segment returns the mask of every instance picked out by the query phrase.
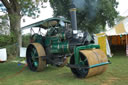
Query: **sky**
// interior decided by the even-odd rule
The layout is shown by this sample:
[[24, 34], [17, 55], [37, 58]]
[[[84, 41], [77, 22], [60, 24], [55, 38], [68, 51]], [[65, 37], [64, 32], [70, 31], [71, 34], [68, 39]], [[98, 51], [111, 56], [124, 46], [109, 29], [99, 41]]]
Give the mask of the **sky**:
[[[21, 25], [22, 27], [30, 24], [35, 22], [49, 18], [51, 18], [53, 14], [53, 9], [51, 8], [49, 3], [47, 3], [44, 5], [48, 7], [46, 8], [41, 9], [40, 17], [36, 19], [32, 19], [27, 17], [23, 17], [21, 23]], [[128, 0], [117, 0], [119, 3], [117, 10], [121, 16], [128, 16]], [[26, 32], [31, 32], [28, 30], [26, 30], [22, 33], [24, 34], [25, 33], [26, 35]], [[23, 22], [23, 19], [25, 19], [25, 22]]]
[[124, 16], [128, 16], [128, 0], [117, 0], [119, 3], [117, 10], [118, 12], [119, 10], [120, 15]]
[[[51, 18], [53, 14], [53, 10], [50, 6], [50, 3], [44, 3], [44, 6], [46, 6], [46, 8], [41, 8], [40, 12], [41, 10], [41, 12], [39, 17], [35, 19], [33, 19], [30, 17], [24, 16], [21, 21], [21, 27], [28, 25], [35, 22], [43, 20], [49, 18]], [[25, 23], [24, 21], [25, 19]]]
[[[49, 3], [45, 3], [44, 5], [48, 7], [46, 8], [41, 9], [40, 17], [36, 19], [33, 19], [25, 16], [24, 18], [23, 16], [21, 23], [22, 21], [21, 25], [22, 23], [22, 27], [35, 22], [49, 18], [51, 18], [53, 14], [53, 12], [52, 8], [51, 8]], [[128, 16], [128, 0], [117, 0], [119, 3], [117, 10], [118, 11], [120, 15], [124, 16]], [[23, 22], [23, 19], [25, 19], [25, 22]], [[30, 23], [30, 21], [31, 21], [31, 22]]]
[[[41, 8], [41, 12], [39, 18], [33, 19], [29, 17], [25, 16], [22, 18], [21, 23], [21, 27], [31, 24], [35, 22], [40, 21], [45, 19], [50, 18], [53, 16], [53, 9], [51, 8], [49, 3], [45, 3], [44, 5], [48, 7], [44, 8]], [[117, 10], [121, 16], [128, 16], [128, 0], [117, 0], [119, 3]], [[0, 16], [2, 14], [0, 11]], [[25, 21], [25, 22], [24, 23], [24, 21]], [[26, 30], [25, 29], [25, 31], [26, 31]]]

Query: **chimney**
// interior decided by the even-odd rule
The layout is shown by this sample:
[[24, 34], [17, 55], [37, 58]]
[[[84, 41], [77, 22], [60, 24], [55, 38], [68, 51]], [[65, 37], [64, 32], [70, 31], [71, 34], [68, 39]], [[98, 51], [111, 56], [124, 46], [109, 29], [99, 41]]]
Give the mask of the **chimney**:
[[73, 31], [77, 31], [77, 22], [76, 13], [76, 9], [75, 5], [72, 4], [70, 10], [71, 22], [72, 27]]

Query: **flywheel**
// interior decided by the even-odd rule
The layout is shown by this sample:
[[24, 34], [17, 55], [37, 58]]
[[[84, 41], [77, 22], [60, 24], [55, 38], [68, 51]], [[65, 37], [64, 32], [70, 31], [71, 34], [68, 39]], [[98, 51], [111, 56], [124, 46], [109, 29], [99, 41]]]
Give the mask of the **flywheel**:
[[26, 57], [28, 66], [30, 70], [35, 71], [41, 71], [45, 68], [46, 64], [46, 59], [44, 59], [42, 58], [46, 56], [46, 55], [45, 51], [43, 47], [40, 43], [31, 43], [27, 48]]

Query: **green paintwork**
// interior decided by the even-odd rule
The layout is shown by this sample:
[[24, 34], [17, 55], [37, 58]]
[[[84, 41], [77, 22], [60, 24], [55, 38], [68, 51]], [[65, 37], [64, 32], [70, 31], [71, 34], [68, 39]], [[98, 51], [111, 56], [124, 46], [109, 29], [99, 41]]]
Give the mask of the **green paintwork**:
[[101, 47], [98, 45], [86, 45], [84, 46], [79, 46], [74, 48], [74, 52], [75, 60], [75, 64], [79, 64], [80, 62], [79, 51], [82, 50], [93, 49], [94, 48], [99, 49]]
[[42, 41], [42, 36], [38, 34], [34, 34], [34, 37], [33, 35], [34, 42], [39, 43], [43, 42]]
[[52, 44], [52, 43], [56, 43], [54, 44], [59, 43], [61, 42], [59, 37], [46, 37], [45, 42], [45, 46], [48, 46]]
[[[66, 53], [70, 53], [69, 49], [69, 45], [68, 40], [67, 41], [64, 33], [65, 32], [61, 32], [61, 29], [64, 29], [60, 27], [61, 28], [54, 28], [50, 29], [50, 31], [48, 31], [48, 33], [45, 39], [45, 45], [46, 47], [50, 47], [50, 53], [59, 53], [63, 54]], [[57, 34], [53, 32], [55, 29], [56, 29], [56, 32], [57, 30], [59, 34]]]
[[34, 66], [37, 67], [38, 65], [38, 63], [36, 62], [34, 62]]
[[101, 63], [89, 66], [89, 68], [93, 68], [98, 66], [107, 65], [105, 64], [110, 64], [110, 62], [103, 62]]
[[46, 37], [45, 42], [45, 46], [50, 46], [50, 52], [53, 53], [69, 53], [69, 46], [68, 41], [64, 40], [66, 41], [61, 41], [65, 39], [64, 38], [63, 33], [55, 37]]
[[69, 53], [70, 51], [69, 50], [69, 46], [68, 42], [59, 42], [61, 43], [52, 44], [51, 47], [51, 51], [50, 49], [51, 53], [63, 53], [61, 54], [65, 53]]

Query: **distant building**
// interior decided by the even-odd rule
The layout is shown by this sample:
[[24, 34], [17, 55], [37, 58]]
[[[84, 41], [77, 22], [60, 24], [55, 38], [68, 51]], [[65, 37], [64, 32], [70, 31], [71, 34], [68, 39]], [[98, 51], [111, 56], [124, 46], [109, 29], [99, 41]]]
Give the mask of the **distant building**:
[[0, 18], [0, 36], [2, 34], [7, 35], [11, 34], [10, 33], [9, 23], [8, 20], [4, 20]]
[[10, 34], [10, 30], [8, 29], [3, 28], [1, 29], [0, 27], [0, 35], [3, 35], [1, 34], [5, 35], [9, 35]]
[[0, 36], [1, 34], [8, 35], [10, 34], [9, 23], [8, 18], [3, 16], [7, 15], [5, 13], [6, 9], [1, 1], [0, 2]]

